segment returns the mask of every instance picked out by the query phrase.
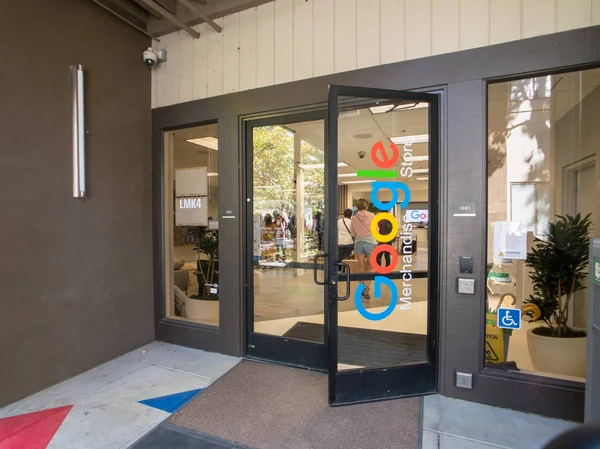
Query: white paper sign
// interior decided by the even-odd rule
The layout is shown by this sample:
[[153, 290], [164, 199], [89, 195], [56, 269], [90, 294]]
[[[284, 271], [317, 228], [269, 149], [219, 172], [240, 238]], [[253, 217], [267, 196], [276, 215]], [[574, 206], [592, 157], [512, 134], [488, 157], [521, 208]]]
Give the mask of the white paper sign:
[[527, 256], [527, 224], [519, 222], [493, 222], [494, 248], [494, 258], [499, 259], [504, 258], [508, 259], [525, 260]]
[[175, 179], [176, 193], [175, 197], [186, 196], [204, 196], [208, 195], [207, 176], [207, 167], [192, 167], [194, 168], [176, 169]]
[[183, 198], [175, 198], [176, 214], [176, 226], [207, 226], [208, 222], [207, 215], [207, 197], [185, 197]]

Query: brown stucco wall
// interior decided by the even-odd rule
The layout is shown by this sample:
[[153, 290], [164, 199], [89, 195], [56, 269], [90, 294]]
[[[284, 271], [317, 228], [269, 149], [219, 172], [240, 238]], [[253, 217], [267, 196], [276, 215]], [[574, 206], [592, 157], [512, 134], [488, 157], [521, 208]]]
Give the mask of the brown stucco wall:
[[[0, 78], [0, 407], [153, 340], [151, 228], [150, 73], [140, 54], [150, 44], [149, 39], [88, 0], [13, 1], [0, 3], [0, 39], [3, 43]], [[69, 65], [81, 63], [86, 70], [87, 168], [89, 198], [72, 199], [71, 125]]]

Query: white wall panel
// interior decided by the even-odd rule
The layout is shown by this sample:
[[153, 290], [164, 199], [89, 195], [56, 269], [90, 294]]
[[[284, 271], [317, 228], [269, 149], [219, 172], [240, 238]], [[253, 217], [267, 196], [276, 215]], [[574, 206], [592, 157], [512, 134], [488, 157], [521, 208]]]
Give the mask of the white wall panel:
[[275, 43], [275, 69], [274, 80], [276, 84], [288, 82], [293, 79], [293, 28], [294, 24], [293, 5], [293, 0], [278, 0], [274, 2], [275, 8], [274, 16], [275, 18], [275, 33], [274, 37]]
[[556, 10], [556, 4], [555, 0], [523, 0], [523, 37], [526, 38], [555, 32]]
[[406, 59], [414, 59], [429, 56], [431, 55], [431, 0], [405, 0], [405, 31]]
[[304, 79], [313, 77], [313, 1], [295, 0], [293, 2], [293, 80]]
[[240, 65], [239, 69], [240, 77], [240, 90], [246, 90], [256, 88], [256, 83], [257, 67], [256, 63], [257, 41], [257, 8], [251, 8], [240, 13]]
[[193, 52], [193, 41], [197, 40], [184, 31], [180, 31], [179, 34], [179, 78], [178, 101], [181, 102], [188, 101], [193, 98], [193, 86], [194, 82], [193, 75], [193, 61], [194, 57]]
[[178, 93], [179, 89], [179, 78], [180, 74], [179, 69], [179, 32], [175, 32], [164, 37], [162, 42], [164, 48], [168, 48], [168, 52], [167, 63], [158, 65], [160, 66], [164, 66], [165, 88], [163, 103], [169, 105], [179, 103], [179, 97]]
[[314, 76], [319, 76], [334, 73], [334, 0], [320, 0], [314, 2], [313, 15], [313, 68]]
[[168, 51], [168, 61], [151, 70], [152, 107], [156, 107], [301, 79], [416, 58], [504, 42], [576, 28], [600, 24], [600, 0], [278, 0], [216, 20], [224, 28], [221, 34], [204, 24], [193, 27], [201, 34], [197, 40], [182, 31], [163, 36], [154, 46]]
[[334, 68], [335, 72], [342, 72], [356, 69], [357, 65], [356, 56], [357, 58], [356, 37], [357, 33], [356, 26], [356, 4], [357, 0], [335, 0], [334, 9], [334, 28], [335, 32], [334, 39]]
[[380, 45], [381, 57], [381, 63], [384, 64], [402, 61], [405, 59], [405, 0], [380, 0], [381, 28], [381, 41]]
[[200, 33], [200, 38], [193, 41], [193, 86], [192, 99], [197, 99], [206, 98], [208, 94], [208, 36], [207, 31], [208, 25], [205, 23], [193, 27]]
[[460, 46], [461, 50], [485, 46], [489, 44], [490, 20], [489, 0], [460, 0]]
[[[207, 93], [209, 97], [223, 94], [223, 33], [219, 33], [210, 27], [207, 28], [208, 42], [208, 89]], [[218, 25], [223, 26], [223, 18], [215, 20]]]
[[268, 3], [257, 7], [257, 42], [256, 46], [257, 56], [257, 88], [274, 84], [274, 3]]
[[235, 13], [224, 18], [223, 33], [223, 93], [239, 92], [240, 64], [240, 30], [239, 13]]
[[491, 0], [490, 5], [491, 9], [490, 14], [490, 45], [521, 39], [521, 31], [522, 19], [521, 15], [522, 9], [522, 0]]
[[357, 67], [361, 68], [380, 65], [380, 11], [379, 0], [358, 0], [357, 5]]
[[459, 41], [459, 0], [432, 0], [432, 55], [452, 52], [460, 50]]
[[591, 0], [557, 0], [557, 32], [590, 26], [592, 25], [592, 4]]

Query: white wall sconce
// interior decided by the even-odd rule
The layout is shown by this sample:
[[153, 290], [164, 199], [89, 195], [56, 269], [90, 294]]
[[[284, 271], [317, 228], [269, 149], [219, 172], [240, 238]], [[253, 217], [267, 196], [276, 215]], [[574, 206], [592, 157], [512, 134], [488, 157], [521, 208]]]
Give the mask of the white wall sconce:
[[73, 195], [74, 198], [82, 198], [86, 196], [85, 157], [85, 131], [84, 108], [84, 73], [82, 65], [79, 64], [71, 66], [72, 111], [72, 147]]

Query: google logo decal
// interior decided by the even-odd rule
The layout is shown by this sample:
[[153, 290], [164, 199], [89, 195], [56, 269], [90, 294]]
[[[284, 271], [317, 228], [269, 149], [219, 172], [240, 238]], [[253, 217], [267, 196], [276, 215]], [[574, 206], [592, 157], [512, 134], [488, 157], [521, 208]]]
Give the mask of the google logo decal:
[[[410, 309], [412, 302], [412, 252], [411, 248], [412, 238], [412, 224], [404, 223], [400, 232], [399, 224], [395, 216], [388, 212], [379, 212], [372, 221], [370, 230], [375, 239], [382, 244], [377, 246], [370, 256], [370, 264], [378, 275], [374, 277], [373, 290], [375, 298], [380, 298], [383, 286], [387, 287], [391, 294], [391, 301], [386, 309], [377, 313], [371, 312], [364, 307], [361, 299], [362, 293], [365, 287], [363, 283], [359, 284], [354, 296], [354, 300], [357, 311], [367, 320], [378, 321], [386, 318], [394, 311], [399, 301], [403, 303], [400, 309]], [[370, 200], [376, 208], [383, 211], [390, 210], [398, 203], [400, 190], [405, 194], [400, 206], [405, 210], [410, 201], [411, 195], [410, 189], [404, 182], [396, 181], [372, 181], [371, 186]], [[361, 177], [398, 178], [398, 170], [388, 170], [397, 163], [400, 155], [397, 145], [390, 141], [391, 154], [388, 154], [382, 140], [373, 145], [370, 154], [372, 160], [381, 170], [357, 170], [357, 176]], [[403, 240], [402, 263], [402, 276], [401, 297], [396, 285], [387, 275], [396, 267], [399, 260], [399, 256], [396, 251], [389, 243], [399, 236]], [[412, 177], [412, 141], [406, 141], [403, 146], [403, 153], [400, 173], [402, 177], [408, 178]], [[388, 220], [392, 225], [392, 231], [386, 235], [380, 234], [378, 224], [383, 220]], [[384, 268], [377, 261], [377, 256], [385, 252], [389, 253], [392, 262]], [[387, 202], [380, 201], [377, 194], [384, 189], [388, 189], [391, 193], [391, 199]]]

